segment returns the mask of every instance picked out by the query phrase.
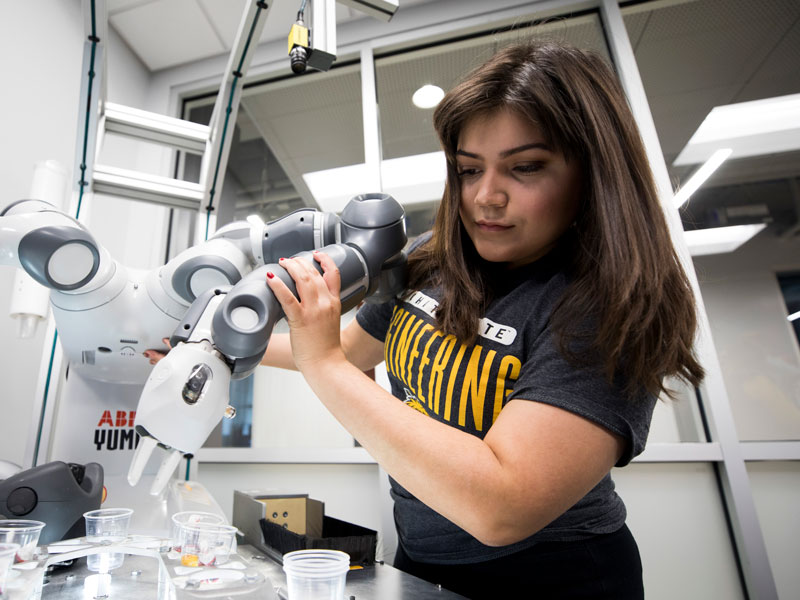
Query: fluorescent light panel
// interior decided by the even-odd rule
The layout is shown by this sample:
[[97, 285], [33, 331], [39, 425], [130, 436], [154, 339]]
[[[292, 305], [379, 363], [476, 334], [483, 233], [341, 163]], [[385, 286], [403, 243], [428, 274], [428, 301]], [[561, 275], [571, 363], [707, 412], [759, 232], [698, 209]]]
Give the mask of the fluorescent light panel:
[[787, 318], [789, 321], [793, 321], [798, 319], [799, 317], [800, 319], [800, 311], [798, 311], [788, 316]]
[[733, 158], [737, 158], [791, 151], [800, 149], [800, 93], [783, 96], [721, 106], [713, 108], [673, 163], [676, 166], [703, 163], [717, 149], [723, 147], [732, 148]]
[[686, 242], [692, 256], [698, 256], [730, 252], [735, 250], [765, 228], [765, 223], [741, 225], [684, 231]]

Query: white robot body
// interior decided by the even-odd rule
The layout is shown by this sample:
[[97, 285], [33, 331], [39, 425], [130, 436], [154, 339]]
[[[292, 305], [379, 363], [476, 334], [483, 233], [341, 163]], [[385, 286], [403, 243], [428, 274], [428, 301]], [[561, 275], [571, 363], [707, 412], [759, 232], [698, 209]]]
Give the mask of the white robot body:
[[117, 383], [142, 383], [153, 369], [143, 352], [152, 348], [166, 348], [162, 340], [174, 330], [188, 305], [184, 305], [181, 314], [171, 315], [161, 309], [152, 300], [146, 286], [146, 272], [125, 268], [117, 263], [115, 273], [105, 287], [83, 294], [73, 294], [51, 291], [51, 301], [61, 343], [70, 366], [92, 379]]

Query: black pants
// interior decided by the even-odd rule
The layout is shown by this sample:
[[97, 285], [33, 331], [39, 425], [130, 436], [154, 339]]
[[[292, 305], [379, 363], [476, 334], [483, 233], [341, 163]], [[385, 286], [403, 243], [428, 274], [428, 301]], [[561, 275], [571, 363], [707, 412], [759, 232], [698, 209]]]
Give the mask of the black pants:
[[410, 559], [399, 544], [394, 563], [396, 568], [474, 600], [493, 599], [589, 599], [640, 600], [644, 598], [641, 562], [637, 544], [626, 525], [616, 532], [574, 542], [544, 542], [522, 551], [498, 559], [477, 563], [446, 565], [415, 562]]

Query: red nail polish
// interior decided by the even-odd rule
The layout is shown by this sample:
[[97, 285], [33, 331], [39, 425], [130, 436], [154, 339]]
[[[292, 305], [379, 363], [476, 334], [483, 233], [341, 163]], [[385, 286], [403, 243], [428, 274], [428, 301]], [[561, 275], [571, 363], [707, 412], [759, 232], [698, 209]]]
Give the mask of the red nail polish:
[[280, 259], [279, 257], [279, 262], [283, 261], [286, 259], [282, 257]]
[[274, 273], [268, 271], [266, 275], [267, 277], [267, 278], [271, 279], [274, 278]]

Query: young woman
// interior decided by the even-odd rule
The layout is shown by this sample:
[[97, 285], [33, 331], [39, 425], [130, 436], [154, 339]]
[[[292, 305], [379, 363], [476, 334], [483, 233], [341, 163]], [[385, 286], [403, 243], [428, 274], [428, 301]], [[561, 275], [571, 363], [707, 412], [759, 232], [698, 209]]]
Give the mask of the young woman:
[[[320, 400], [390, 474], [399, 542], [395, 566], [470, 598], [643, 598], [641, 564], [636, 544], [625, 524], [625, 508], [608, 473], [615, 466], [623, 466], [644, 449], [654, 404], [668, 375], [698, 384], [704, 373], [692, 354], [696, 311], [690, 285], [673, 249], [639, 134], [617, 79], [600, 57], [559, 43], [521, 43], [503, 49], [447, 94], [435, 111], [434, 124], [447, 158], [447, 184], [433, 229], [411, 247], [407, 292], [388, 305], [365, 305], [352, 323], [340, 332], [339, 276], [328, 256], [317, 254], [323, 276], [307, 263], [289, 258], [280, 262], [297, 283], [299, 302], [276, 276], [266, 281], [285, 309], [290, 337], [274, 335], [263, 362], [300, 370]], [[391, 395], [362, 372], [385, 359], [391, 385]]]

